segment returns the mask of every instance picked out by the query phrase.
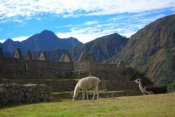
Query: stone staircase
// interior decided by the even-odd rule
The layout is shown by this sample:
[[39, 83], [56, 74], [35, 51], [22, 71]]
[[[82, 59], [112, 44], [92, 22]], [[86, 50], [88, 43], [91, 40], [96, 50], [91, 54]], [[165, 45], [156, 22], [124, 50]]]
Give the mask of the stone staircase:
[[[0, 79], [0, 83], [8, 83], [25, 84], [29, 84], [27, 83], [36, 84], [45, 84], [49, 86], [52, 86], [52, 90], [53, 92], [52, 94], [54, 99], [72, 99], [73, 91], [76, 84], [78, 80], [79, 79], [24, 79], [12, 80], [8, 80]], [[141, 95], [141, 93], [139, 89], [137, 84], [133, 82], [129, 81], [124, 81], [108, 80], [104, 80], [100, 85], [99, 90], [100, 88], [100, 94], [99, 94], [101, 98], [115, 97], [124, 96], [128, 96]], [[89, 96], [92, 97], [92, 92], [91, 90]], [[80, 93], [79, 94], [80, 96]]]

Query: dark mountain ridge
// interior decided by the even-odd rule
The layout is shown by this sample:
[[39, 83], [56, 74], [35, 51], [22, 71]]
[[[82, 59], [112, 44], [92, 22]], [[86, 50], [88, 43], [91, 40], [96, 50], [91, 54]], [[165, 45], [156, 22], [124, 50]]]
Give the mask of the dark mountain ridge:
[[35, 51], [52, 50], [61, 49], [65, 49], [67, 50], [75, 47], [82, 44], [82, 43], [75, 38], [71, 37], [70, 38], [66, 38], [62, 39], [57, 37], [53, 32], [48, 30], [45, 30], [40, 33], [34, 35], [30, 37], [25, 40], [20, 42], [11, 40], [12, 39], [8, 39], [3, 43], [1, 43], [1, 47], [4, 48], [2, 49], [8, 52], [13, 52], [16, 48], [20, 48], [23, 53], [27, 51], [28, 50]]

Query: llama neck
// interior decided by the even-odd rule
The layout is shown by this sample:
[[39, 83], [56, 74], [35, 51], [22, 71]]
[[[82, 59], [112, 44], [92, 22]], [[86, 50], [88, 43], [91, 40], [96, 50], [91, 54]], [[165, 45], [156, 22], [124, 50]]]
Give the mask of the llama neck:
[[145, 90], [142, 84], [143, 83], [139, 83], [139, 87], [142, 92], [145, 92]]
[[73, 98], [76, 98], [78, 95], [78, 91], [79, 93], [80, 88], [77, 84], [74, 90], [74, 94]]

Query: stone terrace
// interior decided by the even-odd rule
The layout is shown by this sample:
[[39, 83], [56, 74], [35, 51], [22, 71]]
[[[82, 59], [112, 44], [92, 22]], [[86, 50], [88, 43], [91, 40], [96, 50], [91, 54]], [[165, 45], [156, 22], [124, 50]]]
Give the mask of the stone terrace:
[[131, 80], [134, 79], [135, 75], [130, 68], [126, 68], [124, 64], [121, 61], [117, 64], [108, 64], [106, 63], [102, 64], [98, 64], [94, 62], [92, 57], [88, 54], [82, 54], [82, 55], [78, 62], [73, 62], [70, 56], [71, 55], [65, 55], [61, 58], [59, 62], [57, 62], [47, 61], [46, 55], [42, 51], [40, 58], [43, 58], [39, 60], [30, 60], [32, 57], [31, 53], [29, 52], [26, 54], [28, 59], [24, 60], [22, 59], [20, 54], [20, 50], [18, 49], [15, 54], [16, 58], [3, 58], [3, 54], [1, 51], [0, 62], [0, 83], [10, 83], [25, 84], [29, 83], [40, 84], [45, 84], [52, 87], [53, 89], [53, 96], [56, 98], [67, 98], [71, 99], [71, 95], [74, 89], [75, 85], [77, 81], [74, 78], [78, 79], [89, 75], [93, 75], [100, 78], [102, 81], [101, 85], [100, 83], [101, 97], [121, 96], [128, 95], [139, 95], [141, 94], [137, 85]]

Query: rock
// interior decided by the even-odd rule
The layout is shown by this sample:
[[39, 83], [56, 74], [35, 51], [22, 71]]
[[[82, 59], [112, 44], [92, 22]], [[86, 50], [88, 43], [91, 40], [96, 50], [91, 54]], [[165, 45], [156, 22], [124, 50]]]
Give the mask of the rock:
[[52, 88], [44, 84], [28, 84], [24, 85], [12, 84], [0, 84], [0, 106], [5, 106], [5, 105], [21, 103], [27, 102], [28, 103], [33, 102], [46, 101], [51, 99], [52, 98], [51, 93], [52, 95]]

